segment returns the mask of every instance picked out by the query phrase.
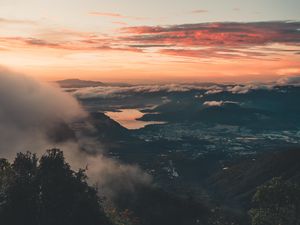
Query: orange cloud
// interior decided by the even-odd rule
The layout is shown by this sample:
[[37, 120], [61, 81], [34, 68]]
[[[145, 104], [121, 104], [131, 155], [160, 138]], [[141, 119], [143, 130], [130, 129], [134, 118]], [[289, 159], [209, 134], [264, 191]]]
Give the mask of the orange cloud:
[[[4, 37], [0, 38], [3, 47], [17, 45], [21, 47], [40, 47], [78, 51], [128, 51], [145, 53], [149, 51], [171, 56], [177, 56], [198, 58], [237, 59], [241, 58], [245, 59], [264, 58], [275, 60], [279, 58], [283, 55], [290, 54], [299, 55], [300, 45], [300, 22], [282, 22], [275, 22], [234, 23], [210, 23], [188, 24], [169, 26], [143, 26], [122, 28], [119, 36], [98, 35], [91, 33], [70, 30], [50, 31], [39, 38], [35, 37]], [[111, 13], [102, 13], [99, 15], [107, 15], [117, 17], [122, 17], [122, 15]], [[295, 49], [286, 49], [282, 46], [289, 46]], [[274, 44], [279, 45], [275, 49]]]
[[144, 42], [178, 44], [184, 46], [238, 46], [261, 45], [271, 43], [300, 44], [300, 22], [255, 22], [253, 23], [211, 23], [187, 24], [163, 27], [159, 26], [144, 26], [123, 28], [123, 31], [132, 35], [137, 34], [137, 35], [128, 37], [128, 40]]
[[177, 56], [191, 57], [200, 58], [206, 58], [227, 59], [257, 59], [260, 57], [265, 57], [269, 55], [267, 53], [257, 52], [243, 50], [239, 50], [231, 49], [233, 50], [219, 48], [215, 48], [195, 49], [174, 49], [171, 48], [167, 49], [161, 49], [159, 52], [162, 54]]
[[[46, 29], [35, 35], [11, 37], [0, 37], [0, 54], [3, 64], [18, 67], [34, 74], [43, 74], [48, 77], [69, 75], [82, 74], [93, 79], [102, 74], [105, 79], [110, 80], [140, 79], [140, 77], [149, 77], [153, 79], [195, 79], [199, 77], [208, 80], [213, 77], [225, 77], [235, 79], [242, 74], [246, 77], [256, 77], [260, 79], [266, 79], [276, 75], [289, 75], [298, 73], [300, 66], [300, 22], [275, 21], [275, 22], [233, 23], [212, 23], [186, 24], [170, 26], [142, 26], [121, 28], [119, 33], [110, 34], [103, 34], [64, 29], [56, 30]], [[111, 17], [119, 17], [113, 14]]]
[[[188, 24], [169, 26], [143, 26], [122, 28], [122, 30], [127, 35], [122, 39], [129, 42], [133, 45], [140, 46], [144, 45], [155, 46], [161, 45], [170, 46], [175, 46], [176, 48], [169, 48], [163, 47], [158, 51], [163, 54], [194, 57], [200, 58], [203, 57], [237, 58], [262, 57], [273, 56], [267, 51], [259, 48], [276, 44], [294, 46], [295, 50], [288, 50], [292, 53], [299, 52], [300, 42], [300, 22], [282, 21], [277, 21], [273, 22], [234, 23], [233, 22], [215, 23]], [[247, 51], [252, 48], [256, 48], [256, 51]]]

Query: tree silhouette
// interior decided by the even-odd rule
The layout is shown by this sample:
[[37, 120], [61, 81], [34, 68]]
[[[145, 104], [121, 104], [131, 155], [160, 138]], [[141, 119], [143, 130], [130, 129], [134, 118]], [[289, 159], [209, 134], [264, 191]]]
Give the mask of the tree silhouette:
[[101, 206], [99, 197], [97, 195], [97, 190], [87, 184], [87, 178], [83, 169], [76, 172], [71, 169], [69, 164], [65, 162], [63, 152], [58, 149], [50, 149], [38, 160], [35, 154], [28, 153], [18, 153], [12, 165], [5, 159], [0, 161], [0, 224], [11, 225], [21, 224], [28, 225], [101, 225], [110, 224], [105, 215]]

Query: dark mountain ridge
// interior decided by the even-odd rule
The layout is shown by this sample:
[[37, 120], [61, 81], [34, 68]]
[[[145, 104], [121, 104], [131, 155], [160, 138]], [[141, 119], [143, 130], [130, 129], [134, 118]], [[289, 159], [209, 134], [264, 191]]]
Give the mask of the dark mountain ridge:
[[66, 79], [64, 80], [60, 80], [55, 82], [58, 83], [60, 87], [65, 88], [78, 88], [91, 87], [104, 86], [106, 85], [102, 82], [96, 81], [83, 80], [77, 79]]

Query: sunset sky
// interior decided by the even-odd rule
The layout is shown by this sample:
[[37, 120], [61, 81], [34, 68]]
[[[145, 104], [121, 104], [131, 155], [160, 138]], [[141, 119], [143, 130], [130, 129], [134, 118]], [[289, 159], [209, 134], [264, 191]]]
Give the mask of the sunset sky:
[[72, 78], [89, 79], [104, 81], [132, 82], [199, 81], [237, 81], [270, 80], [285, 76], [300, 75], [300, 0], [255, 0], [251, 1], [231, 0], [85, 0], [0, 0], [0, 65], [19, 72], [31, 75], [43, 80], [52, 80]]

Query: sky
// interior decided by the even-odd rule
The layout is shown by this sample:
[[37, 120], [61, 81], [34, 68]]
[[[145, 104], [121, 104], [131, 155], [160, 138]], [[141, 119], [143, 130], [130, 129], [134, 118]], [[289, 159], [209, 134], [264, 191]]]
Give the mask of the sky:
[[0, 65], [15, 71], [31, 75], [42, 80], [53, 80], [74, 78], [112, 82], [161, 82], [180, 81], [187, 82], [202, 81], [206, 82], [225, 81], [265, 81], [277, 79], [283, 76], [300, 75], [300, 0], [255, 0], [251, 1], [231, 0], [85, 0], [0, 0]]

